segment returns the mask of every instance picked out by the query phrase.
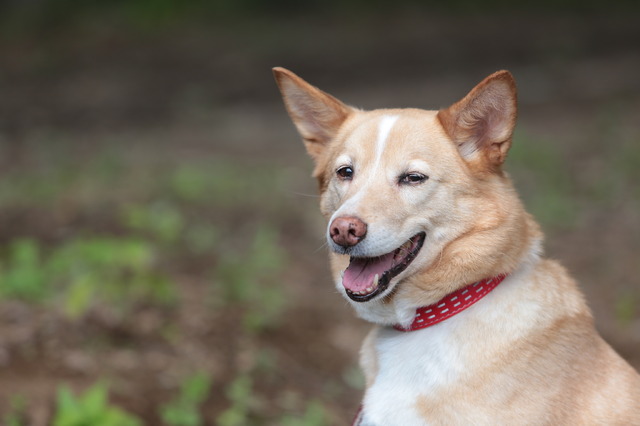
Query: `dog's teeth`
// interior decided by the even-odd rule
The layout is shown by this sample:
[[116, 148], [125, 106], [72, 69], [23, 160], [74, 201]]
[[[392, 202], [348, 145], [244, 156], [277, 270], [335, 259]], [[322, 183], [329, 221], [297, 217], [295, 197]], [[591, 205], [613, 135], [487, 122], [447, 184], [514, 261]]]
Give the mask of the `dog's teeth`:
[[366, 293], [370, 293], [372, 291], [372, 287], [368, 287], [366, 290]]
[[379, 275], [377, 274], [375, 274], [373, 282], [373, 287], [377, 287], [379, 282]]

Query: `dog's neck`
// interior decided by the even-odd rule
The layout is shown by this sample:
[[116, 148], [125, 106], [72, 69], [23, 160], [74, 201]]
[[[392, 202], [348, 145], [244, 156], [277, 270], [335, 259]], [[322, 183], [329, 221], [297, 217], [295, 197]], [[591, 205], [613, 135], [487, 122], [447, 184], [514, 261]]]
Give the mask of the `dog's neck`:
[[416, 313], [412, 323], [408, 326], [397, 324], [393, 327], [399, 331], [408, 332], [426, 328], [439, 323], [461, 312], [477, 302], [498, 286], [504, 279], [507, 276], [503, 274], [492, 278], [478, 281], [460, 289], [450, 294], [434, 304], [426, 306], [416, 309]]

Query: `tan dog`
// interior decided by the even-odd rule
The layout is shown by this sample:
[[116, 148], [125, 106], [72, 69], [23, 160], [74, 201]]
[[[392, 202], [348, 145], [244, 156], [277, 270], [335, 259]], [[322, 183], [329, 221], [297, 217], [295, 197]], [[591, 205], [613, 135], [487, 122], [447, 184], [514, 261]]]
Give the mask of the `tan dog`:
[[558, 263], [542, 258], [540, 227], [524, 209], [502, 166], [509, 150], [516, 117], [516, 89], [511, 73], [502, 70], [486, 78], [459, 102], [444, 110], [397, 109], [362, 111], [349, 107], [283, 68], [273, 69], [289, 113], [316, 165], [314, 175], [319, 180], [322, 212], [328, 220], [327, 236], [335, 284], [361, 317], [377, 325], [365, 340], [360, 357], [368, 385], [356, 424], [370, 426], [454, 425], [589, 424], [640, 425], [640, 376], [602, 340], [594, 328], [592, 315], [574, 281]]

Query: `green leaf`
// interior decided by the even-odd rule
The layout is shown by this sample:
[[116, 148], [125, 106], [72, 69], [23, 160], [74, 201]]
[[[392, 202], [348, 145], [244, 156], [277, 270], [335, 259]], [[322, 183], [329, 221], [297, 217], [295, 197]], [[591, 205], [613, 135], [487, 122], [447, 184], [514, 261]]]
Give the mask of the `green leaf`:
[[109, 405], [107, 387], [102, 383], [97, 383], [85, 392], [83, 396], [75, 397], [67, 387], [63, 386], [58, 390], [55, 414], [53, 420], [53, 426], [141, 426], [140, 420], [135, 417], [116, 407]]
[[211, 385], [211, 381], [209, 377], [203, 373], [196, 373], [183, 383], [183, 387], [182, 391], [185, 399], [195, 404], [199, 404], [205, 399], [209, 391]]
[[82, 400], [82, 404], [87, 414], [97, 417], [106, 410], [107, 402], [107, 390], [105, 385], [99, 383], [95, 385], [86, 392]]

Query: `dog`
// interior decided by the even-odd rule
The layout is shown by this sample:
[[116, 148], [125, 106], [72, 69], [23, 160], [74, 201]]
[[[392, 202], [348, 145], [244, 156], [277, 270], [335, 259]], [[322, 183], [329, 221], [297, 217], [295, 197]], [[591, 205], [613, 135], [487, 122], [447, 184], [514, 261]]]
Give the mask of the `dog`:
[[525, 210], [503, 166], [512, 141], [517, 112], [515, 81], [509, 71], [499, 71], [485, 78], [462, 99], [447, 108], [434, 111], [415, 109], [385, 109], [365, 111], [350, 107], [283, 68], [272, 69], [289, 114], [315, 164], [313, 175], [319, 182], [321, 213], [328, 219], [327, 236], [334, 284], [360, 317], [376, 325], [363, 342], [360, 360], [367, 384], [361, 408], [353, 424], [361, 426], [466, 425], [640, 425], [640, 376], [596, 332], [590, 310], [575, 282], [558, 262], [542, 257], [542, 229]]

